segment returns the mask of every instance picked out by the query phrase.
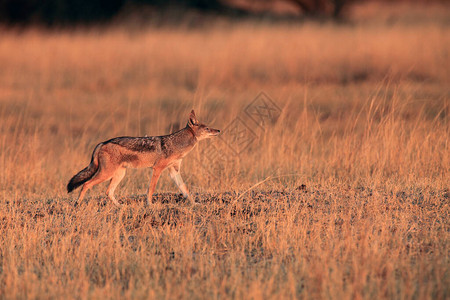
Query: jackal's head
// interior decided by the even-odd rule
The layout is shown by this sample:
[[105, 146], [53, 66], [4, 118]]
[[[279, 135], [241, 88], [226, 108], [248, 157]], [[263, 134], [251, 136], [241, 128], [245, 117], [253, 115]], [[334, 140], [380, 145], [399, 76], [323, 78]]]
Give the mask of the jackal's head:
[[220, 130], [211, 128], [206, 125], [199, 122], [196, 117], [194, 110], [192, 110], [189, 117], [189, 122], [188, 120], [187, 126], [191, 129], [197, 139], [197, 140], [201, 140], [215, 136], [217, 136], [220, 132]]

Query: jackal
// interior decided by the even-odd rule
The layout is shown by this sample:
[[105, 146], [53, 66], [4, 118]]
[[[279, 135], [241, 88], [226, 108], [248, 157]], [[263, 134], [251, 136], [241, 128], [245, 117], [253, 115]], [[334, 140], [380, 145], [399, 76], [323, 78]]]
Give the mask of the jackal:
[[152, 199], [152, 195], [162, 171], [168, 167], [170, 175], [185, 197], [192, 203], [195, 201], [190, 196], [187, 188], [180, 175], [181, 162], [185, 155], [189, 153], [199, 141], [219, 134], [220, 130], [214, 129], [198, 122], [194, 110], [192, 110], [186, 127], [169, 135], [149, 137], [118, 137], [98, 144], [95, 148], [93, 152], [90, 164], [85, 168], [72, 177], [67, 186], [68, 194], [79, 186], [83, 185], [80, 193], [77, 202], [81, 201], [88, 190], [95, 185], [110, 179], [110, 184], [106, 191], [107, 195], [116, 205], [121, 206], [114, 196], [114, 192], [117, 186], [124, 176], [127, 168], [144, 168], [151, 167], [153, 171], [147, 195], [147, 202], [150, 206]]

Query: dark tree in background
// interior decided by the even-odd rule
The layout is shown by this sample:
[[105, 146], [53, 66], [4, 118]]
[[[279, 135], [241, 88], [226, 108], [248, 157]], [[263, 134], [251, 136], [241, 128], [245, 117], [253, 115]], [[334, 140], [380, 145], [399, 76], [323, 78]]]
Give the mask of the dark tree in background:
[[[255, 15], [253, 13], [244, 9], [235, 7], [225, 0], [41, 0], [0, 0], [0, 22], [6, 24], [24, 24], [37, 23], [49, 25], [61, 25], [99, 22], [108, 20], [117, 15], [126, 5], [131, 6], [148, 6], [158, 10], [167, 10], [172, 8], [181, 9], [194, 9], [205, 13], [226, 14], [236, 16]], [[311, 16], [318, 16], [339, 17], [344, 7], [350, 0], [277, 0], [290, 2], [299, 8], [302, 15]], [[275, 0], [258, 0], [261, 1], [277, 1]]]
[[124, 0], [34, 0], [0, 0], [0, 17], [2, 22], [10, 24], [21, 23], [43, 23], [48, 25], [52, 25], [56, 23], [63, 24], [90, 22], [101, 20], [106, 20], [117, 14], [124, 4]]

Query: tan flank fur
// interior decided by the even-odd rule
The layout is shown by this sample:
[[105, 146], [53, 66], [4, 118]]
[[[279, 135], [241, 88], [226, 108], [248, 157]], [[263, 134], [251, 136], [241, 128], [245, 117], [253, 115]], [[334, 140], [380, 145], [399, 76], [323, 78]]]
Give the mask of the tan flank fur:
[[154, 191], [159, 178], [163, 170], [169, 168], [170, 175], [185, 197], [189, 199], [191, 203], [194, 203], [180, 174], [181, 162], [185, 155], [191, 151], [199, 140], [205, 139], [219, 134], [220, 130], [210, 128], [205, 125], [198, 122], [194, 110], [192, 110], [186, 127], [178, 131], [168, 135], [151, 137], [118, 137], [101, 143], [96, 146], [93, 152], [91, 162], [87, 167], [76, 174], [68, 183], [67, 188], [69, 193], [78, 187], [82, 185], [81, 191], [77, 201], [79, 202], [83, 199], [86, 192], [92, 187], [107, 180], [110, 180], [110, 184], [106, 192], [108, 196], [116, 205], [121, 206], [114, 196], [114, 192], [117, 186], [123, 178], [127, 168], [146, 168], [151, 167], [153, 172], [148, 191], [147, 199], [147, 203], [151, 204]]

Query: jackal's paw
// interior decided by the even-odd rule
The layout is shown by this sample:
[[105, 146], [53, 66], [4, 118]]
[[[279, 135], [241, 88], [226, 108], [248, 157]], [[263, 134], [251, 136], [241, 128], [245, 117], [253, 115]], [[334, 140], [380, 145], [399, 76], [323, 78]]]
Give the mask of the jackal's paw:
[[189, 206], [197, 206], [201, 203], [196, 202], [195, 199], [194, 199], [190, 197], [188, 198], [186, 198], [186, 204]]
[[121, 208], [123, 207], [123, 204], [122, 204], [117, 201], [113, 202], [113, 203], [116, 207]]

